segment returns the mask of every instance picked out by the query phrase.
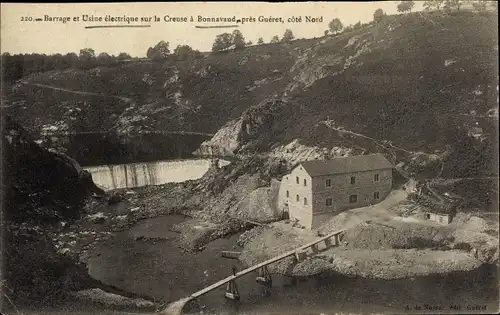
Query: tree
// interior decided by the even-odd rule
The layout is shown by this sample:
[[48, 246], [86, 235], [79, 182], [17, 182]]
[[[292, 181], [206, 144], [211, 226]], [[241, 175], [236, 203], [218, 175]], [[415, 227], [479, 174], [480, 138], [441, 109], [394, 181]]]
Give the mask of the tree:
[[329, 32], [329, 30], [325, 30], [324, 32], [324, 36], [328, 36]]
[[260, 45], [264, 44], [264, 41], [262, 37], [260, 37], [257, 42], [258, 45]]
[[170, 53], [169, 46], [169, 42], [166, 42], [162, 40], [158, 44], [153, 47], [148, 49], [147, 53], [147, 57], [154, 60], [159, 60], [167, 58]]
[[245, 46], [245, 39], [241, 32], [238, 30], [234, 30], [232, 34], [232, 42], [234, 45], [235, 49], [243, 49]]
[[343, 29], [343, 25], [339, 18], [335, 18], [331, 20], [328, 25], [329, 29], [332, 34], [335, 34], [339, 32]]
[[272, 37], [270, 43], [278, 43], [280, 41], [278, 36], [276, 35]]
[[224, 33], [217, 35], [215, 39], [213, 44], [212, 49], [213, 52], [225, 50], [229, 48], [233, 45], [233, 39], [231, 34], [229, 33]]
[[98, 62], [103, 65], [106, 65], [110, 63], [112, 59], [112, 58], [108, 53], [104, 52], [101, 52], [97, 57]]
[[292, 30], [288, 29], [286, 29], [281, 40], [281, 41], [286, 43], [290, 42], [295, 38], [293, 34]]
[[374, 13], [373, 15], [374, 19], [375, 22], [378, 23], [382, 21], [384, 19], [385, 15], [384, 11], [381, 9], [377, 9]]
[[351, 29], [355, 30], [360, 29], [362, 25], [361, 22], [362, 21], [359, 21], [351, 27], [353, 28]]
[[88, 61], [89, 60], [95, 59], [95, 51], [91, 48], [83, 48], [85, 49], [81, 49], [79, 53], [79, 58], [82, 60]]
[[189, 45], [178, 45], [174, 50], [173, 54], [175, 55], [178, 60], [185, 60], [189, 58], [197, 58], [202, 56], [202, 53], [197, 50], [193, 50]]
[[443, 2], [443, 0], [428, 0], [430, 1], [425, 1], [423, 5], [425, 9], [425, 10], [429, 11], [434, 9], [439, 10]]
[[403, 12], [403, 13], [408, 11], [412, 12], [411, 11], [415, 4], [414, 1], [400, 1], [402, 2], [398, 4], [397, 7], [398, 12]]
[[132, 59], [132, 57], [128, 54], [124, 52], [121, 52], [117, 57], [118, 60], [123, 60]]
[[249, 46], [253, 45], [253, 42], [250, 40], [244, 45]]
[[179, 60], [184, 60], [186, 59], [193, 54], [193, 49], [188, 45], [179, 45], [174, 49], [173, 53], [177, 58]]
[[62, 58], [64, 59], [64, 63], [69, 67], [76, 67], [76, 66], [78, 63], [79, 59], [77, 54], [73, 52], [69, 53], [68, 53]]
[[353, 26], [351, 25], [347, 25], [349, 26], [344, 27], [343, 31], [344, 33], [349, 32], [353, 30]]

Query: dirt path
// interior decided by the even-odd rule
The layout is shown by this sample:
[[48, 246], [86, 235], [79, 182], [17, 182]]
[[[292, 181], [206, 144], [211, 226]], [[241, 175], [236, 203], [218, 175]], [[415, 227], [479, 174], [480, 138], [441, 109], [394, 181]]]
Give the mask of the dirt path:
[[[99, 96], [97, 97], [111, 98], [119, 100], [125, 102], [133, 107], [136, 103], [130, 98], [122, 96], [110, 95], [99, 93], [72, 90], [68, 89], [44, 84], [36, 83], [32, 83], [25, 81], [21, 81], [22, 84], [28, 85], [64, 92], [80, 95]], [[215, 134], [198, 132], [182, 131], [148, 131], [143, 133], [147, 134], [156, 133], [174, 134], [185, 135], [199, 135], [212, 137]], [[197, 113], [194, 110], [184, 105], [178, 104], [181, 107], [194, 113]], [[100, 131], [91, 132], [85, 132], [85, 134], [93, 134], [104, 133]], [[73, 133], [62, 133], [61, 135], [75, 134]], [[58, 135], [60, 134], [52, 133], [49, 135]], [[82, 134], [81, 132], [78, 134]]]
[[97, 93], [81, 91], [77, 91], [64, 88], [47, 85], [38, 83], [30, 83], [26, 81], [21, 81], [22, 84], [34, 86], [42, 88], [50, 89], [58, 91], [66, 92], [74, 94], [83, 95], [95, 96], [111, 98], [117, 99], [125, 102], [132, 105], [135, 104], [133, 100], [129, 98], [122, 96], [106, 95], [101, 93]]
[[331, 129], [338, 131], [338, 132], [350, 134], [357, 137], [361, 137], [370, 140], [374, 142], [378, 145], [388, 150], [392, 148], [393, 149], [405, 152], [412, 155], [416, 154], [420, 154], [431, 155], [431, 154], [423, 152], [421, 152], [411, 151], [401, 147], [393, 145], [391, 142], [387, 142], [368, 136], [348, 130], [341, 128], [336, 127], [328, 121], [323, 121], [322, 123]]

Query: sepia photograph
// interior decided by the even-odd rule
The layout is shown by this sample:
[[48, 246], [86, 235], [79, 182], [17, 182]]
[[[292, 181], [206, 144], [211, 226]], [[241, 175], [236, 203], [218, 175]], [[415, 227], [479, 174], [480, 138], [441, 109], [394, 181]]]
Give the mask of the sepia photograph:
[[498, 2], [481, 0], [432, 0], [428, 1], [230, 2], [1, 3], [1, 108], [0, 315], [39, 314], [179, 315], [184, 314], [247, 315], [422, 314], [491, 314], [499, 312], [499, 147]]

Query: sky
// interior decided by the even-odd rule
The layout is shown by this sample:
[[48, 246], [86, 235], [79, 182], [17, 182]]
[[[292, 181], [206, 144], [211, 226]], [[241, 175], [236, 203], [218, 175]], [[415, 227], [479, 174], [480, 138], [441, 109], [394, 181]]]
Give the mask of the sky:
[[[215, 37], [224, 32], [232, 32], [235, 28], [218, 29], [212, 28], [195, 28], [195, 25], [209, 26], [218, 25], [234, 25], [230, 22], [218, 23], [197, 22], [198, 16], [209, 17], [221, 17], [252, 18], [267, 17], [282, 18], [283, 22], [272, 23], [260, 22], [236, 23], [246, 40], [255, 43], [260, 36], [267, 44], [274, 35], [281, 37], [286, 29], [291, 29], [296, 38], [309, 38], [322, 36], [332, 18], [339, 18], [344, 25], [354, 24], [359, 21], [366, 22], [373, 20], [373, 12], [380, 7], [388, 14], [397, 14], [396, 6], [400, 1], [374, 1], [372, 2], [303, 2], [299, 3], [227, 2], [127, 3], [32, 4], [9, 3], [1, 5], [1, 51], [13, 54], [20, 53], [42, 53], [46, 54], [76, 52], [83, 48], [93, 48], [97, 54], [104, 52], [117, 55], [121, 52], [126, 52], [135, 57], [144, 57], [148, 48], [163, 40], [170, 43], [171, 51], [178, 45], [188, 45], [201, 51], [210, 51]], [[114, 17], [152, 17], [156, 15], [160, 22], [130, 23], [136, 25], [151, 24], [149, 28], [96, 28], [86, 29], [84, 26], [115, 25], [128, 23], [82, 21], [83, 15], [87, 15], [104, 18], [108, 15]], [[49, 17], [66, 17], [71, 20], [65, 23], [58, 21], [34, 21], [35, 17], [45, 19], [46, 14]], [[189, 18], [187, 22], [164, 22], [164, 16], [183, 17]], [[323, 22], [305, 22], [305, 16], [323, 18]], [[422, 9], [422, 1], [417, 1], [414, 11]], [[292, 22], [291, 17], [302, 17], [302, 22]], [[195, 21], [190, 22], [191, 15]], [[80, 21], [74, 21], [75, 16]]]

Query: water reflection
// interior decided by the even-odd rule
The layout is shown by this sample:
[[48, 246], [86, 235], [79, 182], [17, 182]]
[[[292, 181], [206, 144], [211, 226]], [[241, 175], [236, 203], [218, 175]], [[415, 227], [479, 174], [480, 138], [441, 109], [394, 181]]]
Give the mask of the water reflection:
[[49, 147], [57, 147], [62, 149], [65, 153], [74, 158], [83, 166], [91, 166], [109, 164], [117, 164], [147, 162], [172, 159], [184, 159], [193, 157], [192, 152], [198, 148], [201, 143], [209, 138], [203, 135], [161, 134], [147, 134], [121, 135], [109, 133], [103, 133], [101, 134], [76, 134], [60, 136], [39, 136], [40, 140], [38, 141], [42, 146]]

